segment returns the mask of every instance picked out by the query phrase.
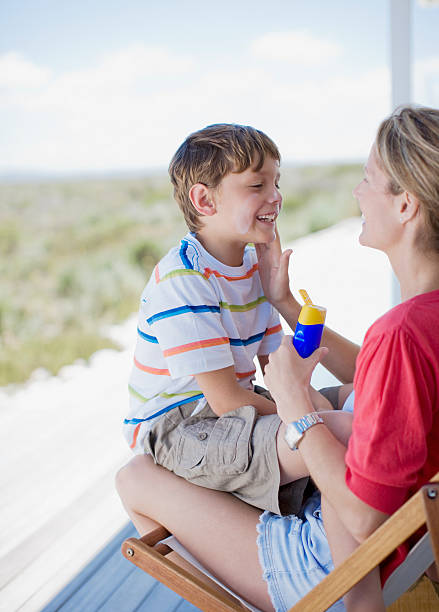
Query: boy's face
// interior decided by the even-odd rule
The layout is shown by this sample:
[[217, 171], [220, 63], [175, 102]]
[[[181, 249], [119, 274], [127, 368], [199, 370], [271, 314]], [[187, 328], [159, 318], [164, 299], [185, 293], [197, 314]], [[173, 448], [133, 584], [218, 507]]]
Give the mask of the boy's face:
[[275, 239], [275, 223], [282, 204], [282, 197], [279, 191], [279, 161], [267, 156], [261, 169], [256, 172], [253, 166], [240, 173], [231, 173], [225, 176], [213, 195], [216, 206], [216, 213], [211, 220], [214, 224], [220, 239], [220, 235], [229, 242], [246, 244], [250, 242], [257, 243], [269, 243]]

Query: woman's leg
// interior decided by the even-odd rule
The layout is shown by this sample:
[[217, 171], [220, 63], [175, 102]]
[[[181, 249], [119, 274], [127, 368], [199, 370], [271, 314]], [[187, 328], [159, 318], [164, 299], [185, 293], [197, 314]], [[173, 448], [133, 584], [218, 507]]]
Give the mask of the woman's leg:
[[229, 494], [199, 487], [190, 483], [159, 466], [148, 455], [138, 455], [119, 471], [116, 480], [117, 488], [124, 505], [140, 534], [150, 531], [156, 520], [164, 526], [210, 571], [234, 591], [262, 610], [273, 610], [258, 558], [256, 527], [258, 523], [260, 511], [246, 504]]

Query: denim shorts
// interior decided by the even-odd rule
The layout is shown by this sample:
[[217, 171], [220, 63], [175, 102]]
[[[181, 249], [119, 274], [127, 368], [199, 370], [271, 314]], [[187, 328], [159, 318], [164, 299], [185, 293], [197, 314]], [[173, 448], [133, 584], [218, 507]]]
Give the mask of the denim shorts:
[[[301, 599], [328, 574], [333, 570], [333, 563], [321, 515], [320, 493], [316, 492], [305, 502], [299, 515], [279, 516], [265, 511], [260, 517], [257, 542], [260, 562], [263, 570], [263, 578], [267, 582], [269, 594], [276, 612], [286, 611]], [[344, 603], [340, 600], [328, 609], [332, 612], [341, 612], [345, 610]]]

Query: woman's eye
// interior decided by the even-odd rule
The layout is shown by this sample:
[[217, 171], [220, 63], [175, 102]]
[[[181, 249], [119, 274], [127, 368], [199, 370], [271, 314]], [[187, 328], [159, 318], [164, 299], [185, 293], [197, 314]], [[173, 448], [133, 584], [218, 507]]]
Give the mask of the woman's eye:
[[260, 184], [255, 184], [250, 187], [256, 188], [260, 188], [264, 185]]

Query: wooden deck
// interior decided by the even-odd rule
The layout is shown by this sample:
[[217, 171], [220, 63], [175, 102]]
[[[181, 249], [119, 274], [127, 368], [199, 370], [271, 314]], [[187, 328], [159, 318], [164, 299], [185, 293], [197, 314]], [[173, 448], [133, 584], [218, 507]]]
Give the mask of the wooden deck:
[[152, 612], [156, 611], [165, 612], [196, 612], [198, 609], [146, 574], [123, 557], [120, 550], [123, 539], [138, 535], [131, 524], [127, 524], [113, 539], [82, 571], [43, 608], [42, 612], [93, 612], [97, 611], [110, 612]]
[[[38, 612], [43, 609], [82, 612], [101, 610], [120, 612], [176, 610], [187, 612], [195, 608], [125, 560], [120, 551], [121, 541], [135, 530], [127, 524], [127, 516], [115, 491], [114, 478], [116, 472], [132, 455], [121, 435], [121, 424], [127, 401], [126, 384], [133, 354], [131, 348], [121, 352], [105, 351], [94, 356], [89, 367], [67, 367], [58, 378], [31, 382], [13, 394], [0, 393], [0, 443], [4, 459], [0, 464], [0, 612]], [[134, 338], [135, 320], [132, 325]]]

